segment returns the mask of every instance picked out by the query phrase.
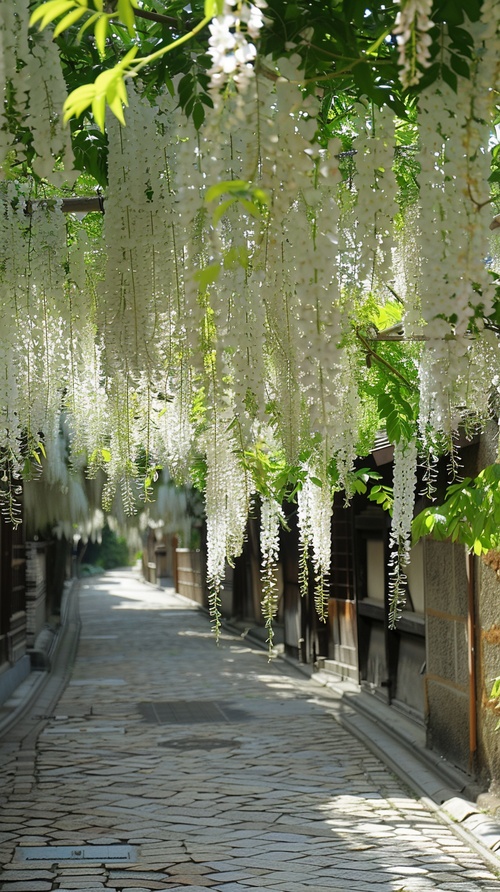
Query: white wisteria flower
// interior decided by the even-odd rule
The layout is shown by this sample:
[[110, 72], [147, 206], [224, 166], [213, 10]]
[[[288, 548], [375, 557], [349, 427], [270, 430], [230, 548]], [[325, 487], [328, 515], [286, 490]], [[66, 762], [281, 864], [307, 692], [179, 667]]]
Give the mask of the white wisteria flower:
[[241, 92], [245, 92], [249, 81], [254, 77], [254, 63], [257, 53], [256, 47], [252, 41], [257, 39], [264, 23], [264, 16], [262, 10], [267, 5], [261, 0], [256, 3], [236, 3], [226, 0], [222, 14], [214, 18], [209, 26], [210, 34], [208, 52], [212, 59], [212, 65], [208, 72], [211, 79], [211, 89], [217, 91], [226, 84], [229, 75]]
[[432, 0], [401, 0], [401, 9], [397, 15], [393, 32], [397, 37], [399, 52], [399, 63], [402, 67], [401, 78], [403, 85], [407, 87], [417, 84], [422, 76], [416, 64], [424, 68], [428, 67], [430, 63], [430, 46], [432, 42], [429, 32], [434, 24], [430, 18], [432, 10]]

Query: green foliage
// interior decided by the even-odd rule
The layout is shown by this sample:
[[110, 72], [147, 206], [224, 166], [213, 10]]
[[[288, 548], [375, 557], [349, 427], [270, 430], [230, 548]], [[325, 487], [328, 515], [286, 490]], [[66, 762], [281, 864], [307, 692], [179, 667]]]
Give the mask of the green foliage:
[[496, 463], [486, 467], [474, 478], [467, 477], [461, 482], [447, 487], [446, 497], [442, 505], [427, 507], [414, 518], [412, 529], [412, 539], [414, 543], [428, 534], [439, 540], [449, 540], [463, 544], [477, 556], [500, 546], [500, 464]]
[[[79, 117], [90, 109], [94, 120], [100, 130], [104, 131], [106, 106], [108, 107], [121, 123], [125, 124], [123, 109], [127, 104], [125, 78], [135, 74], [191, 40], [208, 25], [213, 16], [218, 14], [222, 0], [205, 0], [204, 17], [190, 31], [145, 55], [137, 58], [140, 46], [136, 43], [129, 47], [120, 60], [99, 73], [93, 83], [81, 83], [69, 95], [64, 106], [64, 121]], [[103, 0], [93, 0], [96, 10], [79, 29], [76, 38], [78, 42], [89, 29], [93, 31], [94, 44], [100, 60], [106, 61], [107, 37], [124, 37], [120, 24], [125, 26], [125, 35], [129, 38], [137, 36], [134, 10], [137, 6], [136, 0], [118, 0], [116, 13], [105, 12]], [[64, 16], [55, 29], [56, 37], [78, 22], [88, 10], [88, 0], [49, 0], [34, 10], [31, 19], [32, 26], [39, 22], [42, 28]], [[197, 104], [198, 127], [200, 123], [200, 110]], [[118, 25], [113, 21], [118, 18]]]
[[[266, 22], [257, 47], [261, 59], [269, 56], [276, 60], [293, 54], [301, 56], [304, 94], [323, 92], [322, 112], [318, 120], [318, 139], [325, 147], [332, 136], [339, 137], [347, 154], [340, 162], [346, 173], [353, 164], [353, 136], [351, 114], [356, 103], [391, 106], [399, 118], [394, 171], [401, 189], [398, 200], [402, 207], [416, 195], [418, 167], [414, 121], [417, 93], [441, 76], [456, 88], [457, 75], [468, 75], [471, 62], [471, 40], [466, 21], [477, 21], [481, 6], [480, 0], [434, 0], [431, 17], [435, 24], [429, 33], [432, 65], [423, 72], [420, 84], [405, 92], [400, 85], [395, 37], [390, 37], [400, 3], [364, 4], [335, 0], [269, 0], [266, 10]], [[105, 185], [107, 142], [102, 132], [106, 102], [121, 121], [126, 100], [124, 77], [140, 72], [143, 91], [152, 98], [165, 85], [173, 92], [172, 79], [180, 76], [176, 89], [180, 106], [199, 130], [213, 104], [208, 91], [210, 57], [207, 52], [207, 24], [221, 9], [221, 0], [195, 0], [189, 6], [182, 0], [172, 0], [167, 7], [159, 0], [118, 0], [113, 5], [99, 0], [51, 0], [33, 5], [32, 25], [38, 28], [53, 25], [70, 96], [65, 110], [71, 125], [77, 168], [91, 173], [100, 184]], [[449, 46], [443, 50], [443, 26], [448, 30]], [[500, 176], [493, 151], [493, 179]], [[259, 212], [266, 202], [249, 200]], [[21, 132], [20, 140], [30, 141], [29, 131]]]
[[116, 533], [106, 524], [103, 528], [101, 542], [89, 542], [85, 554], [85, 558], [86, 562], [101, 567], [106, 570], [127, 566], [130, 564], [130, 556], [128, 546], [125, 539], [116, 535]]
[[98, 76], [93, 84], [84, 84], [74, 90], [67, 99], [64, 105], [64, 119], [66, 123], [73, 117], [79, 118], [85, 110], [91, 107], [94, 120], [100, 130], [104, 132], [106, 105], [124, 126], [126, 124], [122, 108], [128, 104], [126, 89], [124, 81], [124, 73], [127, 72], [136, 56], [138, 51], [138, 47], [132, 47], [119, 63], [112, 68], [102, 72]]
[[392, 516], [393, 504], [394, 500], [392, 487], [381, 485], [377, 485], [372, 487], [368, 495], [369, 500], [376, 503]]
[[[465, 26], [468, 19], [477, 20], [481, 6], [480, 0], [435, 1], [432, 8], [431, 66], [423, 72], [422, 84], [405, 93], [400, 85], [396, 41], [391, 35], [399, 7], [399, 3], [357, 3], [326, 0], [269, 0], [266, 10], [267, 25], [259, 41], [259, 53], [277, 60], [293, 53], [301, 55], [304, 92], [324, 91], [323, 114], [319, 122], [320, 138], [325, 140], [338, 131], [350, 103], [360, 99], [376, 105], [388, 104], [401, 119], [411, 118], [411, 102], [418, 90], [441, 76], [456, 89], [457, 75], [468, 76], [472, 59], [470, 36]], [[178, 90], [181, 105], [199, 128], [212, 101], [207, 92], [207, 68], [211, 62], [207, 55], [206, 26], [222, 10], [222, 0], [195, 0], [189, 7], [181, 0], [173, 0], [165, 11], [164, 3], [148, 0], [139, 6], [136, 0], [118, 0], [112, 9], [101, 0], [50, 0], [34, 7], [31, 24], [42, 28], [54, 23], [54, 34], [68, 63], [68, 85], [77, 95], [71, 94], [66, 110], [67, 117], [86, 115], [91, 107], [96, 124], [101, 128], [104, 102], [121, 119], [123, 112], [123, 77], [140, 71], [146, 90], [169, 82], [174, 75], [183, 74]], [[450, 40], [449, 45], [443, 52], [442, 30], [445, 22]], [[93, 90], [86, 81], [94, 78]], [[405, 163], [399, 173], [404, 177]]]
[[407, 442], [411, 439], [414, 432], [415, 420], [413, 409], [411, 405], [403, 396], [400, 392], [391, 387], [391, 392], [386, 392], [379, 395], [378, 405], [380, 417], [384, 422], [384, 426], [388, 437], [392, 443]]
[[[496, 715], [500, 715], [500, 677], [497, 677], [494, 681], [490, 694], [490, 698], [487, 705], [493, 710]], [[500, 730], [500, 719], [496, 725], [495, 730]]]
[[[216, 183], [208, 188], [204, 199], [210, 203], [222, 198], [224, 199], [215, 207], [212, 217], [215, 227], [233, 204], [239, 203], [241, 209], [255, 218], [262, 217], [270, 201], [269, 197], [263, 189], [254, 187], [246, 181], [237, 179]], [[222, 197], [229, 193], [229, 198]]]

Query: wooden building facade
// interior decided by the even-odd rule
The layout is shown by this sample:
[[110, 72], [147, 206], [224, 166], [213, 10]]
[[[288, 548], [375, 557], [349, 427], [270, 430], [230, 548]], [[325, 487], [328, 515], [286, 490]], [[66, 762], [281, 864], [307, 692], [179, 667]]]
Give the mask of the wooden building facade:
[[[315, 612], [313, 588], [300, 596], [298, 534], [294, 506], [285, 506], [289, 531], [282, 531], [279, 568], [279, 604], [275, 638], [289, 657], [332, 674], [332, 679], [348, 680], [389, 708], [395, 725], [400, 715], [420, 728], [428, 747], [484, 785], [500, 781], [500, 733], [494, 734], [495, 716], [485, 708], [495, 666], [499, 665], [500, 629], [498, 605], [500, 579], [478, 559], [467, 554], [464, 546], [425, 539], [414, 548], [408, 574], [408, 601], [395, 630], [388, 627], [390, 516], [364, 496], [356, 495], [347, 507], [340, 492], [335, 498], [331, 530], [332, 563], [327, 623], [320, 622]], [[227, 571], [222, 598], [222, 615], [265, 640], [261, 611], [260, 566], [258, 519], [251, 519], [243, 555]], [[207, 607], [203, 547], [200, 552], [178, 551], [178, 591]], [[378, 470], [385, 485], [392, 483], [392, 452], [387, 443], [362, 462]], [[487, 461], [483, 445], [474, 442], [461, 451], [466, 474], [470, 474]]]
[[16, 529], [2, 517], [0, 517], [0, 704], [5, 701], [28, 674], [30, 670], [30, 660], [27, 654], [26, 556], [22, 523]]

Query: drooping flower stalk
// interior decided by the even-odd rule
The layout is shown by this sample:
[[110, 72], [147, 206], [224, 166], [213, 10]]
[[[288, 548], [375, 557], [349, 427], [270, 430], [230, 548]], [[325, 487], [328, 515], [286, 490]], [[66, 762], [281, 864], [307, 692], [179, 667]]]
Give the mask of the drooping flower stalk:
[[320, 620], [326, 621], [328, 610], [328, 581], [331, 559], [331, 520], [333, 509], [333, 495], [325, 463], [325, 456], [320, 453], [311, 460], [307, 470], [308, 474], [298, 494], [298, 520], [300, 547], [300, 559], [301, 591], [303, 595], [307, 592], [308, 578], [307, 562], [310, 550], [314, 574], [314, 592], [315, 606]]
[[398, 442], [395, 447], [393, 480], [394, 492], [393, 514], [391, 523], [390, 540], [390, 547], [392, 551], [389, 573], [390, 577], [389, 586], [389, 624], [391, 628], [395, 627], [406, 602], [405, 590], [406, 580], [404, 569], [410, 561], [411, 531], [416, 483], [417, 455], [417, 443], [412, 440], [408, 442]]
[[400, 0], [401, 9], [398, 13], [393, 33], [397, 36], [399, 51], [399, 62], [402, 68], [401, 79], [404, 86], [408, 87], [417, 84], [422, 76], [422, 73], [417, 66], [424, 69], [430, 65], [430, 51], [431, 39], [429, 32], [433, 25], [431, 18], [432, 6], [432, 0]]
[[268, 635], [267, 642], [270, 654], [272, 653], [274, 638], [274, 630], [273, 625], [279, 606], [278, 574], [277, 563], [279, 559], [280, 547], [280, 529], [284, 522], [284, 517], [281, 506], [274, 499], [264, 498], [261, 505], [260, 535], [262, 578], [262, 610]]

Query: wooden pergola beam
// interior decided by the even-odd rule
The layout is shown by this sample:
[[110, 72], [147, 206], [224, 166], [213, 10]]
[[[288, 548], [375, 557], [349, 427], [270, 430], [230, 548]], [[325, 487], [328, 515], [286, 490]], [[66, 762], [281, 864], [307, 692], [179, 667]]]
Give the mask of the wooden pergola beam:
[[76, 197], [63, 199], [62, 204], [62, 211], [65, 213], [75, 213], [104, 212], [104, 197], [100, 195], [97, 195], [93, 197]]
[[62, 209], [63, 214], [89, 214], [93, 211], [103, 214], [104, 212], [104, 198], [101, 194], [86, 198], [83, 196], [80, 198], [63, 198]]
[[[74, 197], [62, 199], [61, 210], [65, 213], [84, 213], [97, 212], [104, 213], [104, 198], [101, 194], [94, 196], [90, 196]], [[30, 215], [37, 206], [50, 206], [54, 204], [57, 199], [36, 199], [27, 201], [25, 207], [25, 214]]]
[[[104, 196], [100, 195], [83, 197], [75, 197], [63, 199], [62, 204], [62, 209], [64, 213], [75, 213], [104, 212]], [[492, 231], [500, 227], [500, 215], [496, 215], [493, 219], [489, 227]], [[27, 202], [26, 210], [29, 213], [32, 207], [38, 203], [36, 200]]]

